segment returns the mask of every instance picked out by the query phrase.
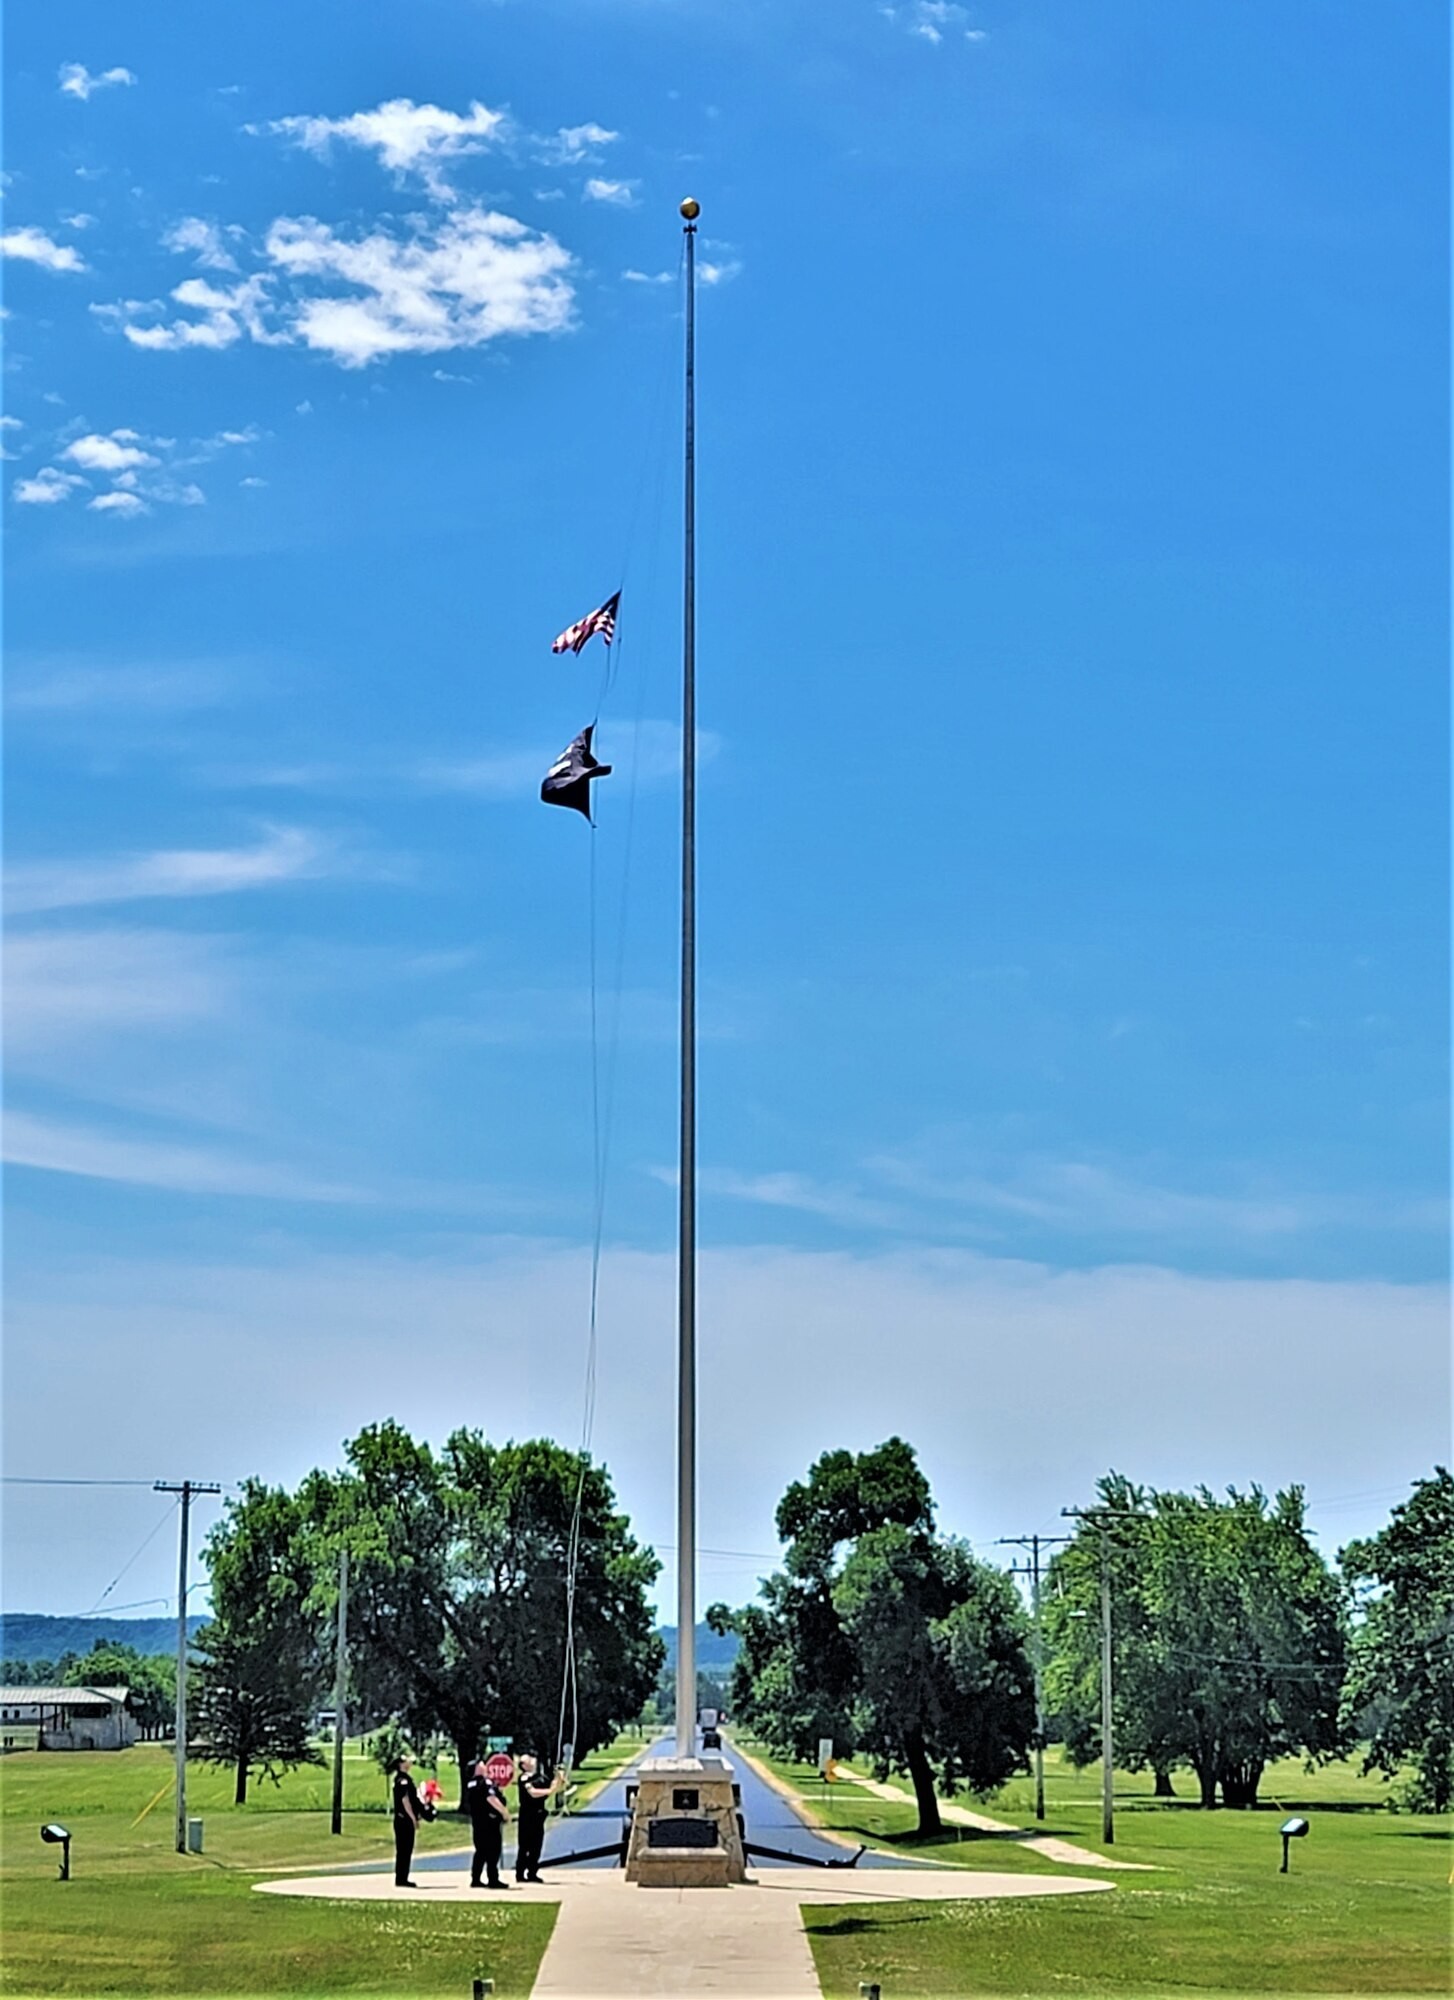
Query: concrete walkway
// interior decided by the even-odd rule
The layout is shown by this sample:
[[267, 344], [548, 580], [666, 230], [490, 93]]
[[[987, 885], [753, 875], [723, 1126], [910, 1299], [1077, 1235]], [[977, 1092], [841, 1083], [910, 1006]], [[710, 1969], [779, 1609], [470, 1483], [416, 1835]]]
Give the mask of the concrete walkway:
[[499, 1895], [469, 1889], [467, 1868], [422, 1873], [418, 1890], [399, 1890], [386, 1873], [284, 1878], [255, 1885], [262, 1893], [364, 1902], [406, 1902], [415, 1909], [433, 1902], [468, 1902], [496, 1909], [527, 1901], [559, 1903], [560, 1913], [534, 1988], [538, 2000], [593, 2000], [607, 1995], [736, 1995], [748, 2000], [818, 2000], [819, 1987], [800, 1913], [801, 1905], [852, 1905], [904, 1901], [947, 1901], [1109, 1892], [1110, 1883], [1077, 1878], [990, 1874], [976, 1870], [917, 1869], [835, 1871], [785, 1867], [765, 1869], [745, 1885], [723, 1890], [670, 1891], [637, 1888], [620, 1871], [581, 1869]]
[[[1015, 1845], [1028, 1849], [1062, 1865], [1085, 1866], [1118, 1871], [1156, 1872], [1155, 1866], [1106, 1856], [1054, 1836], [1043, 1836], [945, 1801], [939, 1801], [940, 1818], [948, 1823], [1012, 1837]], [[864, 1776], [841, 1763], [838, 1768], [854, 1784], [884, 1801], [899, 1804], [913, 1804], [911, 1796], [899, 1787]]]

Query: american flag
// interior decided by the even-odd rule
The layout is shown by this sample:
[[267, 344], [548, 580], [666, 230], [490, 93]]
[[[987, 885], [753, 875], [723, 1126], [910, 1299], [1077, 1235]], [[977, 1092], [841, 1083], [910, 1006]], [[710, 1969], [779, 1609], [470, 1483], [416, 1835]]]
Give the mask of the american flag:
[[614, 635], [617, 611], [621, 592], [617, 591], [601, 606], [562, 632], [552, 643], [552, 652], [557, 654], [569, 651], [578, 655], [592, 636], [599, 631], [608, 647]]

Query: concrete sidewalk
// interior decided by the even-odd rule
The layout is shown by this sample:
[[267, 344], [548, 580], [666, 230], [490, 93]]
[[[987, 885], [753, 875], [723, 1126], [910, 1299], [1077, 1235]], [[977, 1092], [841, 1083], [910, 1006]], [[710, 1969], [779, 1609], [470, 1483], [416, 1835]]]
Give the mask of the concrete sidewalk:
[[[1105, 1856], [1055, 1836], [1037, 1835], [1025, 1829], [941, 1800], [939, 1804], [940, 1817], [944, 1822], [1011, 1837], [1015, 1845], [1028, 1849], [1060, 1864], [1118, 1871], [1156, 1872], [1155, 1864], [1146, 1864]], [[900, 1787], [866, 1777], [844, 1763], [837, 1767], [849, 1781], [881, 1800], [898, 1804], [913, 1804], [912, 1796]]]
[[764, 1868], [753, 1881], [728, 1889], [683, 1891], [640, 1889], [615, 1870], [584, 1869], [498, 1896], [470, 1889], [467, 1868], [421, 1875], [419, 1889], [399, 1890], [387, 1874], [288, 1877], [254, 1885], [261, 1893], [375, 1903], [471, 1902], [495, 1909], [526, 1901], [559, 1903], [559, 1916], [533, 1992], [542, 2000], [590, 2000], [613, 1995], [735, 1995], [747, 2000], [817, 2000], [819, 1987], [800, 1913], [802, 1904], [853, 1905], [905, 1901], [952, 1901], [1107, 1892], [1113, 1885], [1083, 1878], [989, 1874], [977, 1870], [915, 1869], [828, 1871], [812, 1868]]

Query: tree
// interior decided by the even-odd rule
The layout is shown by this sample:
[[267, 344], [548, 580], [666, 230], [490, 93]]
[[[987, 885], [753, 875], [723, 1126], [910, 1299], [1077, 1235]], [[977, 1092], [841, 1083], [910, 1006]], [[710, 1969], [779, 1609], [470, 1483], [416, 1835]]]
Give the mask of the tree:
[[[1034, 1726], [1033, 1673], [1026, 1651], [1024, 1613], [1009, 1578], [975, 1561], [964, 1544], [934, 1534], [931, 1494], [910, 1446], [894, 1437], [870, 1453], [825, 1453], [803, 1482], [790, 1486], [777, 1512], [778, 1533], [789, 1546], [784, 1571], [764, 1583], [763, 1602], [729, 1615], [741, 1642], [732, 1682], [732, 1708], [781, 1753], [811, 1758], [820, 1737], [832, 1737], [841, 1750], [866, 1749], [879, 1769], [903, 1768], [914, 1784], [921, 1834], [940, 1831], [937, 1787], [992, 1791], [1024, 1765]], [[708, 1620], [722, 1621], [724, 1608], [714, 1605]]]
[[244, 1804], [250, 1773], [257, 1769], [276, 1783], [283, 1769], [324, 1761], [309, 1737], [310, 1720], [330, 1678], [319, 1618], [311, 1603], [315, 1580], [302, 1509], [287, 1493], [250, 1479], [209, 1536], [205, 1552], [211, 1575], [213, 1618], [196, 1633], [197, 1687], [193, 1727], [204, 1759], [235, 1769], [235, 1803]]
[[978, 1795], [993, 1792], [1024, 1766], [1035, 1725], [1033, 1671], [1025, 1649], [1024, 1610], [1009, 1577], [975, 1561], [964, 1543], [891, 1524], [859, 1536], [833, 1591], [834, 1606], [855, 1656], [857, 1692], [854, 1704], [855, 1735], [879, 1764], [905, 1767], [914, 1785], [921, 1834], [940, 1831], [935, 1766], [946, 1790], [962, 1782]]
[[175, 1662], [165, 1655], [145, 1656], [129, 1645], [98, 1638], [87, 1655], [72, 1659], [66, 1670], [64, 1686], [125, 1686], [130, 1690], [130, 1708], [141, 1729], [151, 1733], [161, 1729], [173, 1718], [175, 1707]]
[[1254, 1806], [1263, 1769], [1270, 1759], [1295, 1752], [1319, 1762], [1346, 1747], [1338, 1710], [1347, 1632], [1345, 1592], [1308, 1537], [1300, 1487], [1278, 1494], [1272, 1504], [1258, 1488], [1219, 1500], [1203, 1487], [1193, 1494], [1144, 1492], [1114, 1473], [1100, 1483], [1101, 1507], [1052, 1563], [1045, 1628], [1052, 1655], [1046, 1682], [1051, 1705], [1064, 1717], [1068, 1746], [1081, 1759], [1099, 1754], [1101, 1537], [1111, 1582], [1116, 1746], [1127, 1765], [1167, 1772], [1179, 1761], [1192, 1765], [1204, 1805]]
[[0, 1662], [0, 1684], [16, 1687], [57, 1685], [55, 1661], [47, 1659], [28, 1661], [20, 1659], [7, 1658]]
[[553, 1752], [562, 1723], [579, 1759], [641, 1713], [664, 1657], [646, 1596], [660, 1565], [631, 1535], [603, 1468], [547, 1440], [492, 1445], [476, 1432], [456, 1431], [437, 1455], [392, 1421], [367, 1429], [346, 1446], [347, 1472], [312, 1475], [300, 1497], [313, 1529], [316, 1560], [315, 1606], [332, 1608], [336, 1549], [345, 1542], [350, 1550], [349, 1628], [353, 1673], [377, 1710], [395, 1713], [417, 1742], [441, 1730], [455, 1747], [463, 1786], [486, 1733], [505, 1735], [541, 1752]]
[[1408, 1500], [1396, 1506], [1387, 1526], [1375, 1536], [1352, 1543], [1339, 1556], [1349, 1582], [1367, 1593], [1351, 1650], [1350, 1671], [1344, 1692], [1344, 1718], [1349, 1730], [1368, 1741], [1364, 1770], [1377, 1769], [1391, 1778], [1407, 1763], [1417, 1772], [1409, 1801], [1422, 1811], [1445, 1813], [1454, 1805], [1454, 1479], [1446, 1468], [1437, 1467], [1432, 1477], [1416, 1481]]

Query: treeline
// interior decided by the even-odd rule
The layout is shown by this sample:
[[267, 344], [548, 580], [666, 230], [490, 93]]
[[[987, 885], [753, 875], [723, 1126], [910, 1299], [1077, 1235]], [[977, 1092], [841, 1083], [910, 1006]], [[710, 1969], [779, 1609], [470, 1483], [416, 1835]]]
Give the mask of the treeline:
[[131, 1691], [133, 1715], [145, 1735], [161, 1735], [174, 1720], [176, 1688], [176, 1659], [170, 1655], [144, 1655], [130, 1645], [97, 1639], [88, 1653], [63, 1652], [57, 1660], [0, 1659], [0, 1683], [8, 1687], [126, 1687]]
[[545, 1439], [496, 1446], [467, 1429], [455, 1432], [437, 1452], [390, 1421], [366, 1429], [346, 1445], [343, 1471], [312, 1471], [294, 1492], [249, 1481], [205, 1544], [214, 1617], [197, 1635], [196, 1697], [190, 1717], [199, 1753], [236, 1771], [236, 1800], [244, 1800], [250, 1776], [319, 1760], [310, 1719], [333, 1699], [341, 1557], [347, 1552], [348, 1713], [357, 1728], [391, 1720], [414, 1746], [443, 1737], [465, 1773], [491, 1735], [552, 1757], [562, 1725], [578, 1759], [638, 1717], [656, 1685], [664, 1653], [647, 1596], [660, 1565], [633, 1537], [603, 1468]]
[[[1380, 1535], [1349, 1545], [1331, 1565], [1310, 1538], [1300, 1487], [1277, 1493], [1154, 1492], [1111, 1473], [1043, 1576], [1041, 1727], [1081, 1762], [1100, 1755], [1102, 1583], [1108, 1588], [1113, 1639], [1112, 1712], [1118, 1765], [1155, 1771], [1158, 1792], [1172, 1793], [1177, 1770], [1193, 1772], [1202, 1805], [1255, 1806], [1265, 1765], [1291, 1753], [1316, 1764], [1363, 1748], [1364, 1768], [1403, 1778], [1402, 1801], [1412, 1810], [1445, 1812], [1454, 1801], [1454, 1480], [1443, 1467], [1417, 1483]], [[1009, 1573], [975, 1559], [967, 1543], [936, 1532], [931, 1492], [910, 1447], [896, 1437], [868, 1454], [829, 1453], [785, 1493], [776, 1517], [786, 1561], [753, 1606], [714, 1606], [708, 1617], [742, 1641], [731, 1685], [731, 1711], [781, 1754], [811, 1759], [821, 1738], [912, 1778], [923, 1832], [938, 1830], [937, 1792], [962, 1786], [984, 1795], [1027, 1766], [1037, 1735], [1033, 1625]]]

